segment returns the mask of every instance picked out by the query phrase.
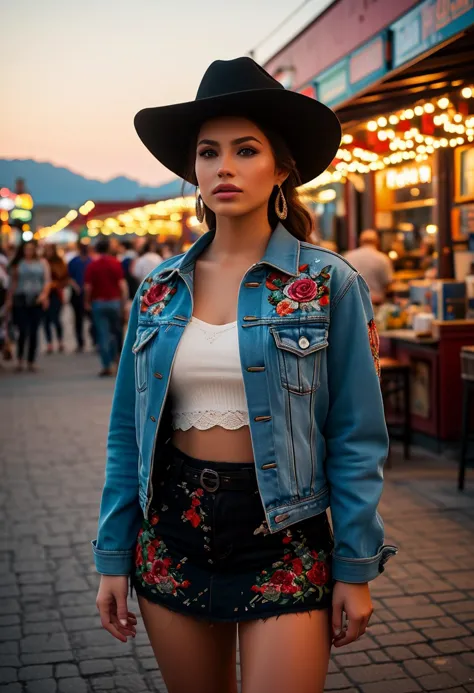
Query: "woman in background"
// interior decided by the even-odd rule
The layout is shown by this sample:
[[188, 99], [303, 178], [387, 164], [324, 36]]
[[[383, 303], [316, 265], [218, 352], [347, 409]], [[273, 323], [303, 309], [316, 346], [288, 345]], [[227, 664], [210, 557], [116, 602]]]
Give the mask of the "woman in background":
[[49, 305], [45, 315], [45, 331], [46, 339], [48, 344], [47, 349], [48, 354], [53, 353], [53, 332], [52, 327], [54, 327], [58, 344], [58, 351], [64, 351], [63, 336], [63, 327], [61, 317], [63, 302], [64, 287], [69, 283], [69, 278], [67, 266], [63, 259], [58, 255], [56, 244], [50, 244], [45, 247], [45, 257], [49, 265], [51, 276], [49, 299]]
[[24, 368], [24, 353], [26, 344], [28, 340], [28, 352], [27, 356], [28, 370], [36, 372], [37, 335], [43, 312], [48, 306], [48, 297], [51, 278], [49, 266], [46, 261], [38, 257], [36, 242], [31, 241], [20, 245], [10, 265], [11, 281], [7, 301], [7, 312], [13, 311], [13, 320], [17, 327], [19, 332], [17, 344], [17, 357], [18, 361], [16, 371], [21, 372]]

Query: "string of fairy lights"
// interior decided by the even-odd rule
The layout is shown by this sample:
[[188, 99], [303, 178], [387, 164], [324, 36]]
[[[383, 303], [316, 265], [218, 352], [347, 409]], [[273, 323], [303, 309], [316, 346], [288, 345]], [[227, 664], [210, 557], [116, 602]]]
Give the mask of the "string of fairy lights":
[[[455, 94], [424, 102], [419, 102], [408, 108], [404, 108], [362, 123], [343, 134], [340, 147], [330, 167], [320, 176], [299, 188], [300, 193], [304, 199], [314, 191], [336, 182], [344, 183], [351, 174], [366, 174], [414, 162], [422, 164], [439, 149], [465, 145], [474, 142], [474, 86], [465, 86]], [[181, 236], [183, 221], [189, 228], [198, 227], [199, 223], [195, 216], [195, 197], [188, 196], [164, 200], [131, 209], [112, 217], [89, 219], [86, 223], [89, 237], [115, 234], [156, 235]], [[41, 229], [37, 234], [37, 238], [45, 238], [65, 228], [81, 214], [88, 215], [95, 205], [91, 200], [77, 210], [72, 210], [52, 226]], [[417, 179], [414, 183], [430, 182], [431, 168], [420, 165], [417, 169]], [[388, 183], [390, 187], [397, 187], [397, 173], [395, 169]]]

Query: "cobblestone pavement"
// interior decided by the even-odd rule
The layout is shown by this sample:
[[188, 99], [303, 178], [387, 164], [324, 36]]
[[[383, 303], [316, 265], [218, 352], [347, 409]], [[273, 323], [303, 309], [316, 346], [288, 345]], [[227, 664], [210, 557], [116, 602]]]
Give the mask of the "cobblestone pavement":
[[[89, 541], [94, 538], [104, 469], [105, 440], [113, 383], [96, 378], [98, 363], [94, 354], [74, 355], [70, 353], [41, 358], [42, 373], [14, 375], [7, 366], [0, 374], [0, 693], [61, 693], [166, 691], [141, 622], [135, 640], [124, 645], [102, 630], [94, 603], [98, 581], [93, 566]], [[466, 493], [459, 495], [455, 489], [455, 463], [414, 450], [412, 462], [402, 462], [395, 452], [391, 469], [386, 470], [386, 484], [381, 509], [386, 525], [387, 540], [399, 544], [400, 554], [389, 562], [386, 572], [372, 583], [375, 611], [367, 635], [353, 645], [333, 652], [326, 690], [348, 693], [411, 693], [417, 691], [474, 692], [474, 473], [468, 474]], [[138, 612], [137, 603], [132, 599], [131, 608]]]

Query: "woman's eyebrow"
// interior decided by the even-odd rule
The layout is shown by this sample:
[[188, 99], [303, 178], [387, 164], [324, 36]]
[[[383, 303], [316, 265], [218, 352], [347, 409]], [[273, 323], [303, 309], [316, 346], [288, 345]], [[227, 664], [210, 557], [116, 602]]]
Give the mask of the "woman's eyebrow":
[[[262, 145], [262, 142], [253, 136], [243, 136], [232, 141], [231, 144], [236, 145], [241, 144], [245, 142], [251, 141], [255, 141]], [[219, 146], [219, 142], [214, 140], [208, 139], [203, 139], [198, 142], [198, 146], [199, 145], [205, 144], [213, 146]]]

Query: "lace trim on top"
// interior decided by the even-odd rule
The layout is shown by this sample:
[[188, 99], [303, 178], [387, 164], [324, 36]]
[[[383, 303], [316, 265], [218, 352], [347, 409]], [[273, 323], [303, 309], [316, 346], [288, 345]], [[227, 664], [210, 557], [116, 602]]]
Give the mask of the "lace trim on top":
[[193, 427], [199, 430], [207, 430], [215, 426], [219, 426], [227, 430], [236, 430], [249, 424], [249, 417], [248, 412], [240, 411], [230, 411], [224, 412], [223, 411], [209, 411], [182, 412], [173, 414], [173, 428], [186, 431]]

